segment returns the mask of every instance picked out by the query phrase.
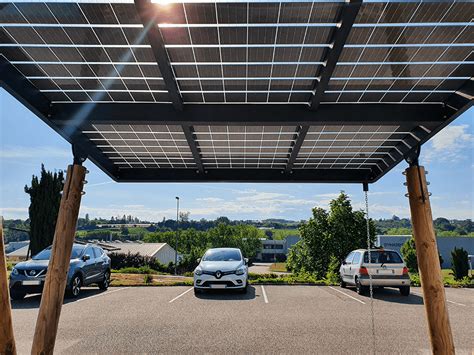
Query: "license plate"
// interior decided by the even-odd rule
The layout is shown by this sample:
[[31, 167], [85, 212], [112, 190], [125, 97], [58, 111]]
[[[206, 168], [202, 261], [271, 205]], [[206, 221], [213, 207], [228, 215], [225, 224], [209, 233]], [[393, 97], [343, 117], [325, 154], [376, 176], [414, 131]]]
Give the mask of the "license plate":
[[226, 288], [226, 285], [224, 284], [211, 284], [211, 288], [219, 289], [223, 289]]
[[378, 272], [378, 274], [385, 275], [389, 275], [393, 274], [393, 270], [387, 269], [389, 270], [385, 269], [379, 269]]
[[25, 280], [27, 281], [22, 281], [22, 283], [21, 284], [25, 286], [36, 286], [41, 285], [41, 281], [39, 280]]
[[24, 280], [26, 281], [22, 281], [22, 285], [29, 286], [36, 285], [40, 285], [41, 283], [41, 281], [39, 280]]

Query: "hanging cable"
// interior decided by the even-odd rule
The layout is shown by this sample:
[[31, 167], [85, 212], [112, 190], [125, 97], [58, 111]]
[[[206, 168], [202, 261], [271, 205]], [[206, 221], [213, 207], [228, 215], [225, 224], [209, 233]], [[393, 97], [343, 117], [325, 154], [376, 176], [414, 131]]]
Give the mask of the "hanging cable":
[[372, 262], [371, 255], [371, 249], [370, 226], [369, 214], [368, 191], [368, 183], [364, 183], [363, 188], [365, 195], [366, 225], [367, 239], [368, 261], [369, 288], [370, 298], [371, 322], [372, 337], [373, 347], [373, 353], [376, 354], [376, 343], [375, 326], [375, 322], [373, 292], [373, 286], [371, 270], [370, 266]]

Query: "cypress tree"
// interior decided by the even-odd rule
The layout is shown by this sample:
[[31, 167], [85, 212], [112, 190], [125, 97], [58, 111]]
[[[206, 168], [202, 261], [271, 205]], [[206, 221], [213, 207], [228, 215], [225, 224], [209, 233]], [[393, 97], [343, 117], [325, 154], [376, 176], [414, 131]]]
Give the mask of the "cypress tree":
[[33, 175], [30, 187], [25, 186], [25, 192], [30, 195], [29, 217], [30, 221], [30, 245], [31, 255], [34, 255], [52, 244], [55, 230], [56, 222], [59, 210], [61, 195], [64, 184], [64, 176], [62, 171], [54, 172], [46, 171], [43, 164], [41, 166], [41, 174], [39, 178]]

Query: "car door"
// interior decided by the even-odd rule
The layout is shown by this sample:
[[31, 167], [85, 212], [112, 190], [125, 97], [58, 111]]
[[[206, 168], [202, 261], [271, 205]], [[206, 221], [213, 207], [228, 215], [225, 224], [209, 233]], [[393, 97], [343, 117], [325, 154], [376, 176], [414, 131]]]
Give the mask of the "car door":
[[344, 261], [343, 265], [341, 267], [342, 271], [341, 276], [344, 281], [350, 281], [350, 269], [353, 257], [354, 257], [354, 252], [351, 252], [346, 258]]
[[[96, 265], [95, 255], [92, 247], [90, 246], [84, 250], [83, 257], [83, 261], [84, 263], [82, 269], [84, 277], [84, 285], [90, 284], [93, 277], [96, 272], [96, 268], [95, 263]], [[86, 255], [90, 256], [88, 260], [84, 260], [84, 256], [86, 256]]]
[[96, 277], [94, 278], [96, 281], [100, 281], [103, 279], [104, 273], [107, 268], [106, 261], [106, 257], [104, 252], [101, 248], [97, 247], [93, 247], [96, 256], [95, 263]]
[[349, 269], [349, 275], [351, 282], [354, 282], [354, 278], [355, 276], [358, 272], [360, 267], [361, 259], [361, 253], [359, 252], [355, 252], [353, 257], [352, 262]]

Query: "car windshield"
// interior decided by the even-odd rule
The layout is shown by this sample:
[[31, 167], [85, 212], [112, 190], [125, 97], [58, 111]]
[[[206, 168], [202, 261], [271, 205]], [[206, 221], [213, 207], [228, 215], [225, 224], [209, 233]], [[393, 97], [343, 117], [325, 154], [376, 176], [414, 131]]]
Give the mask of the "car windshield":
[[[371, 250], [371, 263], [390, 264], [396, 264], [403, 263], [402, 259], [398, 253], [393, 251], [389, 251]], [[365, 252], [364, 257], [364, 262], [368, 264], [368, 254], [369, 253]]]
[[[32, 258], [34, 260], [49, 260], [51, 255], [51, 247], [49, 247], [43, 250]], [[74, 259], [79, 258], [84, 248], [83, 246], [73, 246], [71, 255], [71, 259]]]
[[203, 261], [238, 261], [242, 260], [240, 252], [237, 250], [211, 250], [207, 251], [203, 258]]

